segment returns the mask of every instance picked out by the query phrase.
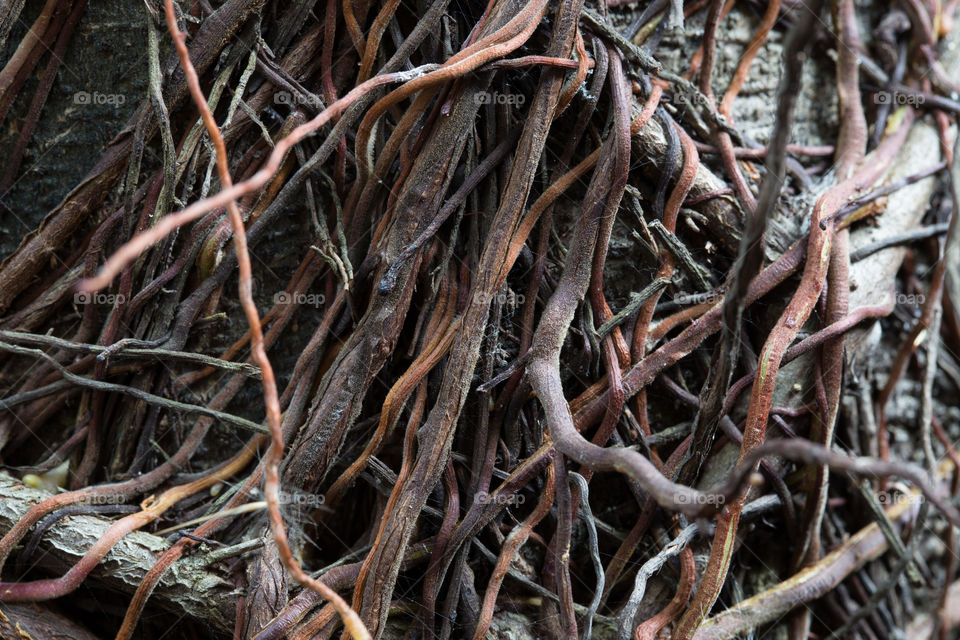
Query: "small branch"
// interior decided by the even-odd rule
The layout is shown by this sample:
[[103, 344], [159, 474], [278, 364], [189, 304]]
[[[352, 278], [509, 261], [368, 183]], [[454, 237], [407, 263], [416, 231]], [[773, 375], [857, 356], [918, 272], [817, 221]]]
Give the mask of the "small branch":
[[[41, 350], [12, 345], [4, 342], [0, 342], [0, 350], [21, 355], [36, 357], [47, 361], [62, 375], [66, 382], [79, 386], [105, 392], [116, 392], [131, 396], [148, 403], [169, 409], [211, 417], [255, 433], [266, 433], [264, 427], [257, 423], [226, 413], [202, 406], [189, 404], [154, 395], [136, 388], [108, 382], [89, 379], [72, 373], [54, 358]], [[0, 409], [6, 409], [27, 400], [19, 397], [14, 403], [12, 398], [0, 401]], [[18, 394], [23, 397], [28, 394]]]
[[12, 331], [0, 330], [0, 339], [22, 344], [37, 346], [48, 346], [88, 354], [96, 354], [109, 353], [111, 357], [120, 357], [144, 359], [149, 358], [165, 359], [199, 364], [245, 375], [257, 379], [261, 378], [259, 368], [248, 363], [226, 361], [222, 359], [197, 353], [159, 349], [127, 348], [115, 352], [111, 347], [73, 342], [53, 336]]

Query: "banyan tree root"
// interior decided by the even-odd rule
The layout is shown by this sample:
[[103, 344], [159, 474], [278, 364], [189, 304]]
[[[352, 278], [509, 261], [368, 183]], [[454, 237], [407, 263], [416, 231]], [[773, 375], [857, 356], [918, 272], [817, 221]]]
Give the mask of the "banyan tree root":
[[[148, 94], [90, 172], [0, 266], [0, 456], [45, 496], [3, 476], [0, 606], [30, 624], [42, 614], [10, 602], [53, 600], [66, 628], [96, 627], [122, 639], [168, 633], [167, 616], [184, 614], [185, 635], [278, 638], [484, 637], [509, 615], [525, 616], [543, 637], [599, 636], [621, 620], [620, 637], [728, 637], [773, 622], [802, 604], [817, 614], [788, 618], [794, 638], [852, 628], [871, 634], [901, 610], [888, 599], [923, 600], [889, 581], [867, 593], [863, 569], [890, 548], [914, 578], [929, 530], [906, 528], [920, 495], [951, 531], [960, 521], [951, 496], [928, 475], [959, 434], [937, 397], [959, 374], [945, 345], [960, 345], [941, 238], [951, 230], [957, 187], [945, 188], [954, 134], [956, 56], [937, 59], [937, 43], [953, 23], [920, 2], [880, 17], [844, 0], [797, 15], [791, 3], [768, 2], [729, 78], [719, 77], [723, 25], [737, 15], [733, 2], [655, 2], [635, 15], [617, 3], [531, 0], [396, 2], [231, 0], [195, 2], [146, 2]], [[87, 3], [46, 3], [0, 73], [0, 121], [29, 104], [3, 184], [12, 187], [60, 63], [52, 61], [29, 97], [30, 75], [47, 50], [62, 51]], [[817, 37], [842, 48], [824, 86], [838, 95], [837, 140], [790, 145], [805, 65], [822, 64]], [[765, 147], [742, 134], [738, 107], [755, 71], [783, 30], [790, 30], [776, 124]], [[745, 547], [766, 552], [765, 524], [740, 527], [741, 510], [763, 492], [779, 506], [764, 517], [792, 533], [778, 582], [736, 604]], [[890, 436], [903, 427], [896, 394], [920, 370], [922, 468]], [[690, 80], [660, 63], [665, 38], [691, 38], [697, 20], [705, 24]], [[101, 621], [85, 618], [79, 586], [128, 594], [125, 613]], [[851, 615], [812, 599], [836, 592], [863, 612]], [[950, 603], [956, 566], [928, 578]], [[918, 166], [917, 145], [944, 155]], [[899, 97], [888, 109], [870, 83]], [[892, 363], [871, 351], [877, 331]], [[683, 548], [662, 545], [665, 531], [681, 537]], [[815, 164], [825, 153], [837, 162], [829, 171]], [[908, 495], [886, 512], [877, 502]]]

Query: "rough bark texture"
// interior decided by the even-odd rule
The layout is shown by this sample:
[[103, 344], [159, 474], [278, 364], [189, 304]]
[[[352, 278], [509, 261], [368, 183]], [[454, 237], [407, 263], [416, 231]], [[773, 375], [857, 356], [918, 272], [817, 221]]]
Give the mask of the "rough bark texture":
[[[202, 552], [178, 562], [158, 585], [155, 597], [173, 612], [204, 620], [214, 629], [222, 633], [232, 631], [235, 615], [235, 589], [216, 568], [208, 566]], [[166, 539], [146, 533], [135, 532], [126, 536], [115, 546], [92, 574], [91, 587], [110, 590], [122, 599], [128, 599], [162, 552], [170, 546]], [[62, 572], [80, 559], [110, 525], [110, 520], [90, 515], [67, 516], [50, 527], [42, 537], [37, 556], [30, 563], [37, 562], [49, 571]], [[51, 494], [29, 487], [4, 472], [0, 476], [0, 526], [7, 530], [24, 515], [30, 507]], [[31, 610], [29, 606], [12, 604], [18, 608], [11, 611], [22, 614]], [[37, 639], [45, 637], [39, 628], [36, 633]], [[45, 629], [56, 627], [52, 624]]]

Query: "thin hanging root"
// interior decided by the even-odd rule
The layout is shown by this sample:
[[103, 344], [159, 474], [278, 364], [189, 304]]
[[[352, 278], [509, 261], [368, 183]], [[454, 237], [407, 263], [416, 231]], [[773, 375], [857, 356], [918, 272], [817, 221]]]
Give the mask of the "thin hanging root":
[[[670, 234], [676, 230], [676, 224], [680, 208], [692, 185], [699, 162], [699, 157], [692, 139], [676, 124], [684, 159], [680, 175], [663, 210], [663, 226]], [[660, 289], [649, 298], [641, 308], [634, 329], [630, 356], [634, 362], [642, 360], [647, 355], [647, 346], [650, 324], [662, 292]], [[635, 399], [634, 408], [645, 436], [650, 434], [646, 389], [642, 389]], [[673, 254], [661, 245], [659, 259], [659, 265], [656, 278], [669, 280], [673, 275], [675, 263]], [[659, 465], [659, 457], [654, 451], [652, 457], [655, 463]], [[618, 373], [616, 383], [620, 382]]]
[[[699, 162], [699, 157], [692, 139], [677, 125], [684, 156], [684, 162], [681, 173], [664, 209], [663, 227], [672, 234], [676, 229], [676, 224], [680, 208], [692, 185]], [[653, 295], [642, 307], [634, 330], [632, 355], [635, 362], [645, 357], [649, 328], [661, 291]], [[656, 277], [668, 279], [672, 278], [674, 267], [674, 258], [670, 252], [661, 246], [660, 265]]]
[[[393, 17], [399, 4], [399, 0], [388, 0], [376, 17], [373, 24], [369, 29], [357, 78], [358, 83], [368, 79], [372, 70], [380, 44], [380, 40], [390, 21]], [[349, 0], [344, 5], [349, 6]]]
[[578, 27], [576, 36], [575, 47], [577, 58], [577, 72], [567, 88], [561, 96], [558, 104], [556, 113], [558, 115], [564, 112], [572, 99], [584, 84], [589, 69], [594, 67], [594, 61], [588, 57], [580, 28]]
[[497, 286], [502, 287], [510, 271], [520, 254], [534, 226], [542, 213], [561, 195], [581, 178], [588, 171], [594, 168], [600, 156], [601, 150], [597, 149], [577, 165], [557, 180], [537, 199], [524, 216], [511, 243], [504, 266], [501, 270]]
[[[426, 346], [420, 356], [413, 362], [408, 370], [389, 391], [384, 401], [380, 420], [376, 431], [357, 460], [341, 475], [328, 491], [326, 495], [328, 501], [334, 504], [366, 466], [370, 457], [377, 452], [387, 434], [391, 431], [399, 418], [400, 412], [409, 396], [417, 386], [447, 353], [460, 326], [460, 319], [456, 319], [433, 341]], [[454, 311], [451, 305], [450, 312]]]
[[735, 73], [728, 88], [723, 97], [718, 109], [726, 118], [731, 119], [733, 102], [746, 80], [752, 63], [775, 23], [778, 17], [781, 4], [781, 0], [771, 0], [762, 18], [761, 23], [743, 55], [740, 59]]
[[681, 614], [685, 607], [692, 591], [696, 573], [693, 553], [691, 549], [687, 547], [680, 552], [681, 568], [680, 583], [672, 600], [660, 611], [656, 615], [640, 624], [636, 629], [634, 635], [634, 640], [654, 640], [661, 629], [668, 625]]
[[[839, 25], [840, 33], [838, 37], [839, 61], [837, 68], [838, 95], [840, 100], [841, 126], [836, 154], [838, 176], [845, 177], [853, 172], [862, 161], [866, 149], [867, 127], [859, 89], [859, 65], [856, 52], [861, 46], [857, 27], [853, 0], [834, 0], [832, 7], [835, 23]], [[825, 342], [822, 351], [822, 383], [825, 403], [821, 407], [816, 430], [817, 440], [828, 448], [832, 446], [834, 429], [839, 413], [844, 364], [844, 333]], [[838, 230], [833, 246], [827, 280], [826, 309], [826, 323], [833, 324], [849, 314], [850, 280], [849, 229]], [[815, 486], [808, 494], [804, 511], [803, 540], [794, 567], [808, 565], [819, 560], [821, 553], [821, 527], [826, 505], [829, 475], [826, 467], [820, 467], [813, 471]], [[810, 615], [805, 613], [801, 619], [802, 627], [809, 627]]]
[[377, 122], [389, 108], [404, 99], [425, 88], [438, 85], [466, 74], [514, 51], [526, 42], [539, 24], [539, 19], [546, 7], [546, 0], [531, 0], [513, 19], [496, 32], [465, 48], [450, 58], [436, 70], [414, 79], [398, 88], [374, 104], [365, 115], [358, 129], [356, 139], [356, 154], [361, 176], [369, 175], [373, 164], [371, 143], [373, 130]]
[[[264, 395], [271, 438], [271, 444], [267, 451], [265, 493], [274, 539], [284, 565], [298, 582], [318, 592], [333, 604], [354, 640], [372, 638], [357, 615], [341, 597], [327, 585], [309, 576], [294, 558], [289, 546], [279, 505], [279, 465], [282, 459], [284, 447], [279, 400], [272, 366], [264, 348], [263, 330], [252, 294], [252, 272], [243, 219], [233, 196], [225, 202], [234, 230], [234, 237], [239, 269], [239, 290], [241, 303], [250, 325], [250, 339], [253, 358], [261, 370]], [[186, 35], [179, 30], [172, 0], [164, 0], [167, 25], [175, 43], [182, 67], [187, 76], [190, 92], [200, 112], [216, 152], [217, 168], [222, 187], [221, 197], [232, 188], [225, 144], [204, 96], [185, 43]], [[277, 164], [263, 182], [276, 172], [286, 150], [280, 151], [286, 141], [289, 146], [295, 143], [297, 134], [306, 125], [302, 125], [278, 143], [270, 159]], [[257, 175], [264, 175], [265, 169], [261, 169]], [[323, 112], [331, 112], [332, 106]]]
[[[821, 227], [820, 220], [829, 220], [833, 212], [841, 206], [860, 185], [875, 182], [884, 172], [903, 142], [909, 126], [905, 122], [901, 130], [886, 139], [873, 158], [864, 163], [864, 167], [850, 178], [833, 187], [821, 196], [813, 208], [805, 269], [800, 283], [790, 302], [771, 331], [760, 353], [738, 463], [743, 463], [754, 449], [763, 444], [778, 371], [784, 354], [811, 313], [820, 295], [829, 264], [834, 223], [828, 223], [826, 231]], [[716, 601], [726, 577], [745, 496], [741, 496], [725, 507], [720, 515], [706, 571], [690, 607], [678, 624], [676, 636], [684, 640], [691, 638]]]
[[[647, 458], [632, 450], [600, 447], [584, 439], [576, 430], [568, 403], [564, 398], [559, 369], [560, 349], [577, 305], [589, 287], [590, 269], [598, 223], [598, 211], [587, 210], [582, 213], [573, 245], [568, 255], [561, 281], [547, 305], [534, 338], [532, 359], [527, 369], [531, 383], [544, 410], [556, 448], [565, 455], [594, 470], [608, 469], [627, 474], [641, 485], [659, 504], [693, 515], [699, 514], [705, 505], [721, 503], [724, 498], [673, 483], [663, 476]], [[619, 58], [611, 56], [612, 90], [627, 93]], [[594, 178], [607, 172], [602, 162]], [[629, 122], [622, 122], [621, 130], [629, 130]], [[623, 118], [625, 110], [618, 110], [617, 116]]]
[[[706, 42], [700, 44], [691, 58], [689, 69], [683, 76], [691, 81], [701, 69], [705, 55], [706, 47]], [[719, 12], [718, 17], [718, 22], [723, 20], [736, 3], [736, 0], [726, 0]], [[713, 0], [705, 0], [705, 3], [713, 4]], [[712, 71], [712, 63], [711, 65], [711, 73]]]
[[25, 36], [18, 46], [16, 50], [0, 72], [0, 96], [5, 95], [14, 81], [15, 77], [29, 55], [34, 46], [41, 41], [58, 4], [57, 0], [47, 0], [40, 13], [27, 31]]
[[533, 529], [549, 512], [554, 500], [555, 475], [551, 466], [548, 472], [547, 481], [536, 507], [532, 513], [518, 526], [511, 531], [503, 545], [498, 559], [488, 583], [480, 613], [480, 619], [473, 636], [473, 640], [480, 640], [486, 636], [494, 613], [494, 608], [499, 590], [516, 553], [529, 537]]
[[631, 123], [630, 128], [631, 135], [636, 135], [650, 120], [653, 116], [659, 104], [662, 95], [663, 89], [660, 83], [652, 83], [651, 92], [641, 111]]
[[322, 111], [313, 119], [297, 127], [286, 137], [277, 142], [265, 165], [245, 181], [222, 188], [218, 194], [199, 201], [176, 213], [167, 215], [149, 229], [137, 235], [113, 254], [101, 268], [97, 276], [81, 281], [78, 285], [79, 291], [94, 292], [105, 288], [122, 269], [142, 254], [144, 250], [160, 241], [176, 229], [215, 209], [226, 206], [237, 199], [263, 186], [277, 173], [287, 152], [297, 143], [339, 116], [356, 100], [380, 86], [409, 81], [423, 76], [439, 67], [435, 64], [426, 64], [411, 70], [385, 74], [374, 77], [362, 83]]
[[357, 53], [362, 56], [366, 47], [364, 36], [355, 14], [353, 7], [353, 0], [343, 0], [343, 9], [344, 21]]

